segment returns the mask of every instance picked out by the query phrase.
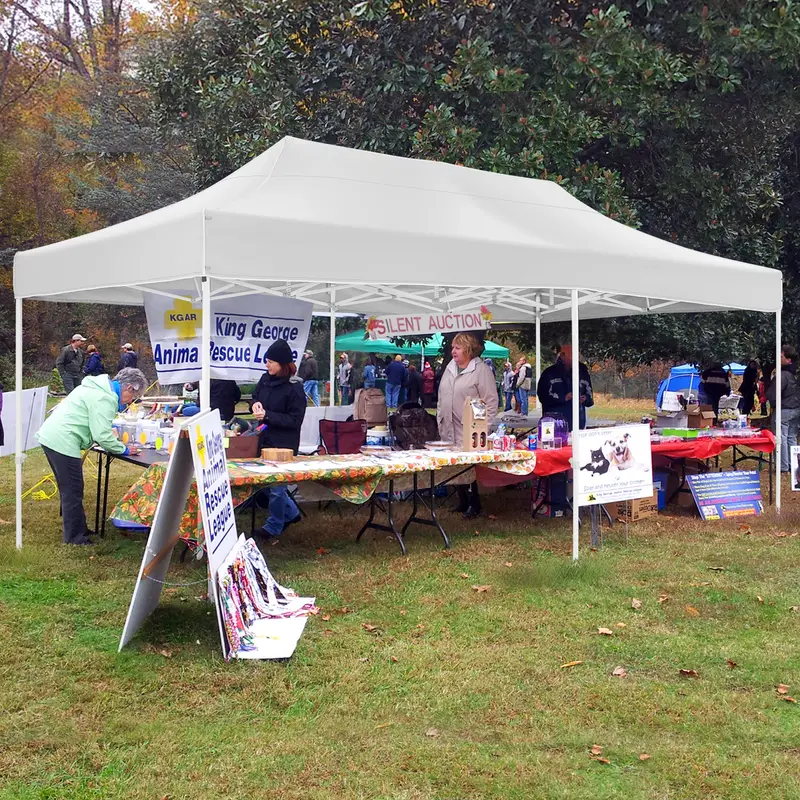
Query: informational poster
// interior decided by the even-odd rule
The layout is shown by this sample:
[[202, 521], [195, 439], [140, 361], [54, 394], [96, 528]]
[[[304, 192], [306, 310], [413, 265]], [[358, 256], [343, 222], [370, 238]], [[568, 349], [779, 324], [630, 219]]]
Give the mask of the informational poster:
[[703, 520], [714, 520], [762, 514], [763, 508], [760, 478], [758, 470], [744, 471], [712, 472], [687, 475], [687, 481]]
[[[212, 300], [211, 341], [210, 346], [211, 378], [233, 380], [241, 383], [257, 381], [263, 375], [266, 351], [275, 340], [282, 339], [288, 342], [297, 363], [306, 347], [312, 316], [312, 303], [295, 299], [257, 294], [230, 299]], [[145, 293], [145, 307], [154, 360], [159, 380], [163, 385], [199, 381], [202, 367], [202, 307], [188, 299], [178, 299]]]
[[484, 305], [473, 309], [450, 313], [422, 312], [405, 315], [373, 316], [368, 318], [366, 327], [371, 339], [383, 339], [391, 337], [400, 337], [412, 335], [440, 333], [444, 334], [456, 332], [479, 330], [488, 330], [493, 316]]
[[791, 485], [793, 491], [800, 491], [800, 446], [790, 446], [790, 463]]
[[[35, 435], [44, 423], [48, 390], [46, 386], [22, 390], [22, 450], [26, 451], [40, 446]], [[3, 392], [3, 405], [0, 414], [4, 431], [4, 443], [0, 450], [0, 456], [13, 455], [16, 451], [16, 392]]]
[[636, 424], [580, 431], [579, 459], [579, 505], [583, 506], [652, 497], [654, 493], [650, 436], [649, 425]]

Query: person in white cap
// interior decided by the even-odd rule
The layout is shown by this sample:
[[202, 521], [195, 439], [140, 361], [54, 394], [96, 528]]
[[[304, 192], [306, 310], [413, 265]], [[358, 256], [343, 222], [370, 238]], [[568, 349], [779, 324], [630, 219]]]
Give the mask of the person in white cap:
[[82, 381], [85, 358], [83, 348], [87, 339], [80, 334], [74, 334], [69, 345], [63, 348], [56, 360], [55, 365], [61, 377], [67, 395], [71, 393]]
[[138, 357], [134, 350], [131, 343], [124, 343], [121, 348], [122, 353], [117, 367], [117, 371], [127, 368], [137, 368], [138, 361]]

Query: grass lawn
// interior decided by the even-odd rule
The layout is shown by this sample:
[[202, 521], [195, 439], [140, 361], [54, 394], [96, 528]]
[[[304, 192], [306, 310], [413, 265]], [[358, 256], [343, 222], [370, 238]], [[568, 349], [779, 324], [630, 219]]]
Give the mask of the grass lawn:
[[[25, 550], [13, 548], [13, 526], [0, 527], [0, 798], [394, 798], [405, 800], [480, 798], [800, 798], [800, 707], [776, 693], [781, 682], [800, 699], [800, 607], [800, 538], [796, 524], [800, 507], [787, 488], [785, 514], [736, 523], [702, 523], [690, 515], [662, 516], [631, 525], [606, 532], [604, 548], [571, 565], [568, 522], [529, 520], [527, 493], [516, 489], [486, 497], [488, 516], [469, 524], [450, 512], [443, 515], [455, 548], [443, 553], [432, 529], [411, 529], [407, 559], [383, 536], [351, 541], [365, 512], [316, 513], [265, 553], [278, 580], [318, 599], [322, 615], [310, 619], [295, 656], [287, 663], [223, 662], [213, 612], [202, 599], [204, 570], [197, 562], [173, 565], [168, 579], [182, 585], [165, 589], [160, 606], [125, 652], [116, 651], [142, 554], [143, 540], [111, 533], [97, 548], [62, 547], [57, 501], [25, 501]], [[0, 518], [13, 519], [13, 462], [0, 461]], [[116, 465], [111, 497], [120, 496], [136, 471]], [[25, 463], [26, 486], [45, 471], [44, 459], [37, 452]]]

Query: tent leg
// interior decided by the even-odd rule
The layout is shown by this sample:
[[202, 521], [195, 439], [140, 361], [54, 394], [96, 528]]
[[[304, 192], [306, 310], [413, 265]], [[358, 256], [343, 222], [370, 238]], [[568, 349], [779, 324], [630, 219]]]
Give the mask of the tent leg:
[[541, 311], [540, 309], [541, 295], [537, 293], [536, 298], [535, 333], [535, 339], [536, 349], [535, 356], [536, 360], [535, 369], [535, 375], [536, 381], [534, 391], [536, 398], [536, 404], [537, 408], [542, 407], [538, 398], [538, 388], [541, 372]]
[[579, 557], [580, 496], [580, 481], [581, 473], [579, 461], [580, 397], [579, 372], [580, 353], [579, 349], [578, 290], [574, 288], [571, 292], [571, 301], [572, 379], [572, 417], [573, 421], [572, 442], [573, 501], [572, 526], [572, 555], [573, 561], [577, 561]]
[[332, 288], [330, 291], [330, 343], [329, 366], [329, 377], [330, 389], [329, 404], [331, 407], [335, 405], [336, 387], [335, 380], [335, 350], [336, 328], [336, 313], [335, 298], [336, 290]]
[[201, 410], [206, 411], [210, 409], [210, 367], [211, 315], [211, 296], [210, 281], [207, 276], [202, 276], [202, 353], [201, 372], [200, 399]]
[[16, 534], [16, 545], [17, 549], [22, 549], [22, 471], [25, 458], [23, 436], [22, 402], [23, 382], [23, 298], [16, 298], [15, 307], [15, 470]]
[[775, 466], [776, 473], [775, 478], [776, 494], [775, 493], [776, 511], [780, 514], [781, 504], [781, 459], [780, 455], [782, 443], [781, 428], [782, 397], [781, 386], [781, 362], [782, 348], [781, 311], [776, 312], [776, 370], [775, 374], [776, 396], [776, 406], [773, 412], [775, 423], [776, 451]]

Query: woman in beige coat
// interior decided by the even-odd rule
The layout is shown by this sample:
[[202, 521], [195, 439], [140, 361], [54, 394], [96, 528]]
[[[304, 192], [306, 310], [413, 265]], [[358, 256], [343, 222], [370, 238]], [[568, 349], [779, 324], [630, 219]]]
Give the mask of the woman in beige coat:
[[[452, 359], [443, 373], [439, 388], [437, 412], [437, 420], [440, 439], [454, 442], [455, 449], [461, 449], [462, 431], [462, 416], [465, 402], [468, 397], [481, 399], [486, 403], [488, 420], [490, 425], [498, 410], [498, 395], [494, 376], [491, 370], [479, 357], [483, 348], [476, 337], [469, 333], [459, 333], [454, 338], [451, 349]], [[482, 509], [476, 481], [469, 486], [458, 486], [459, 504], [456, 510], [462, 512], [467, 520], [476, 517]]]

